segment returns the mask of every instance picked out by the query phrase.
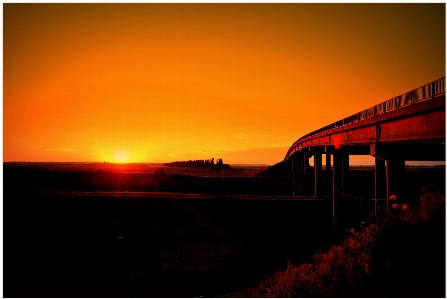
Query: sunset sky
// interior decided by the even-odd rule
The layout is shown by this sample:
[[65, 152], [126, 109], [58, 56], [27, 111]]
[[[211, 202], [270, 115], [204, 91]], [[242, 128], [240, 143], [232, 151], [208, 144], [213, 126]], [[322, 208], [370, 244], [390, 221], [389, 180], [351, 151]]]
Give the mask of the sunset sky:
[[445, 76], [445, 4], [132, 4], [8, 4], [3, 5], [3, 161], [61, 161], [162, 162], [195, 159], [223, 158], [224, 163], [244, 163], [273, 164], [281, 161], [294, 141], [309, 132]]

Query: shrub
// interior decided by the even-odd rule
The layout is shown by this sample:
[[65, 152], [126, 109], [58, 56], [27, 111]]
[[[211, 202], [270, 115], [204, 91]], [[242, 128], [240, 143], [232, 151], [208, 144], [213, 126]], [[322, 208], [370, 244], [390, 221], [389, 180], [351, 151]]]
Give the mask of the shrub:
[[[420, 197], [420, 204], [411, 206], [402, 204], [398, 211], [382, 212], [377, 220], [357, 232], [353, 229], [348, 230], [347, 234], [341, 242], [332, 246], [324, 252], [317, 252], [309, 262], [298, 265], [293, 265], [289, 262], [287, 269], [282, 271], [278, 271], [271, 277], [261, 282], [258, 287], [236, 293], [234, 297], [355, 297], [383, 295], [379, 291], [384, 289], [384, 282], [392, 287], [393, 282], [388, 281], [401, 274], [405, 278], [405, 273], [394, 272], [390, 276], [386, 271], [405, 271], [412, 266], [391, 268], [389, 265], [402, 265], [401, 261], [395, 262], [404, 250], [411, 252], [412, 248], [408, 248], [408, 244], [415, 244], [417, 240], [405, 242], [405, 238], [417, 238], [418, 234], [412, 234], [419, 227], [425, 227], [431, 225], [445, 226], [445, 196], [444, 192], [431, 193], [428, 188], [424, 188]], [[427, 275], [414, 270], [411, 275]], [[420, 290], [425, 290], [424, 286], [418, 286]], [[434, 236], [445, 238], [445, 233], [441, 236]], [[436, 252], [446, 252], [442, 249]], [[412, 263], [406, 260], [402, 263]]]

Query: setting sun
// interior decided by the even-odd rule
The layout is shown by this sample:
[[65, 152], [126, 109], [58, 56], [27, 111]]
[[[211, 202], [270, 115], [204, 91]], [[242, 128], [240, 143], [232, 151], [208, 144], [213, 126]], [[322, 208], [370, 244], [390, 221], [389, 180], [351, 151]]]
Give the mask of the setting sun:
[[130, 154], [125, 150], [118, 150], [114, 152], [114, 157], [116, 161], [116, 162], [121, 163], [128, 162], [128, 161]]

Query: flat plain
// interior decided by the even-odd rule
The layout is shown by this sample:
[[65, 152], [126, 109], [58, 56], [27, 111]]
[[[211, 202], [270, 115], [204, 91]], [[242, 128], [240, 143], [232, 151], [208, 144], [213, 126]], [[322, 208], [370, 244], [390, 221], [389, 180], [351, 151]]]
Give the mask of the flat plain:
[[[286, 177], [260, 177], [254, 175], [267, 168], [263, 166], [241, 166], [225, 172], [193, 169], [170, 168], [152, 164], [65, 163], [4, 163], [4, 297], [200, 297], [227, 296], [235, 291], [253, 286], [276, 270], [286, 268], [288, 261], [297, 264], [306, 260], [318, 249], [323, 249], [331, 243], [332, 207], [330, 199], [313, 199], [309, 197], [290, 197]], [[366, 200], [350, 205], [346, 213], [350, 215], [347, 225], [358, 225], [368, 214], [372, 201]], [[445, 168], [441, 167], [408, 171], [410, 177], [438, 178]], [[353, 171], [352, 179], [360, 178], [368, 187], [371, 168]]]

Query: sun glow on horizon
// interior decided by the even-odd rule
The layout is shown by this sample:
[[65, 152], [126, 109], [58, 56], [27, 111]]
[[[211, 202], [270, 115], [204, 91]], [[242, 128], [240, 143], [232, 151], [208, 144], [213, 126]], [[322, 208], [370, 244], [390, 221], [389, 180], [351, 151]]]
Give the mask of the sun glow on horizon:
[[116, 164], [117, 163], [124, 163], [129, 162], [130, 153], [128, 151], [121, 149], [116, 151], [115, 151], [113, 156], [114, 156]]

